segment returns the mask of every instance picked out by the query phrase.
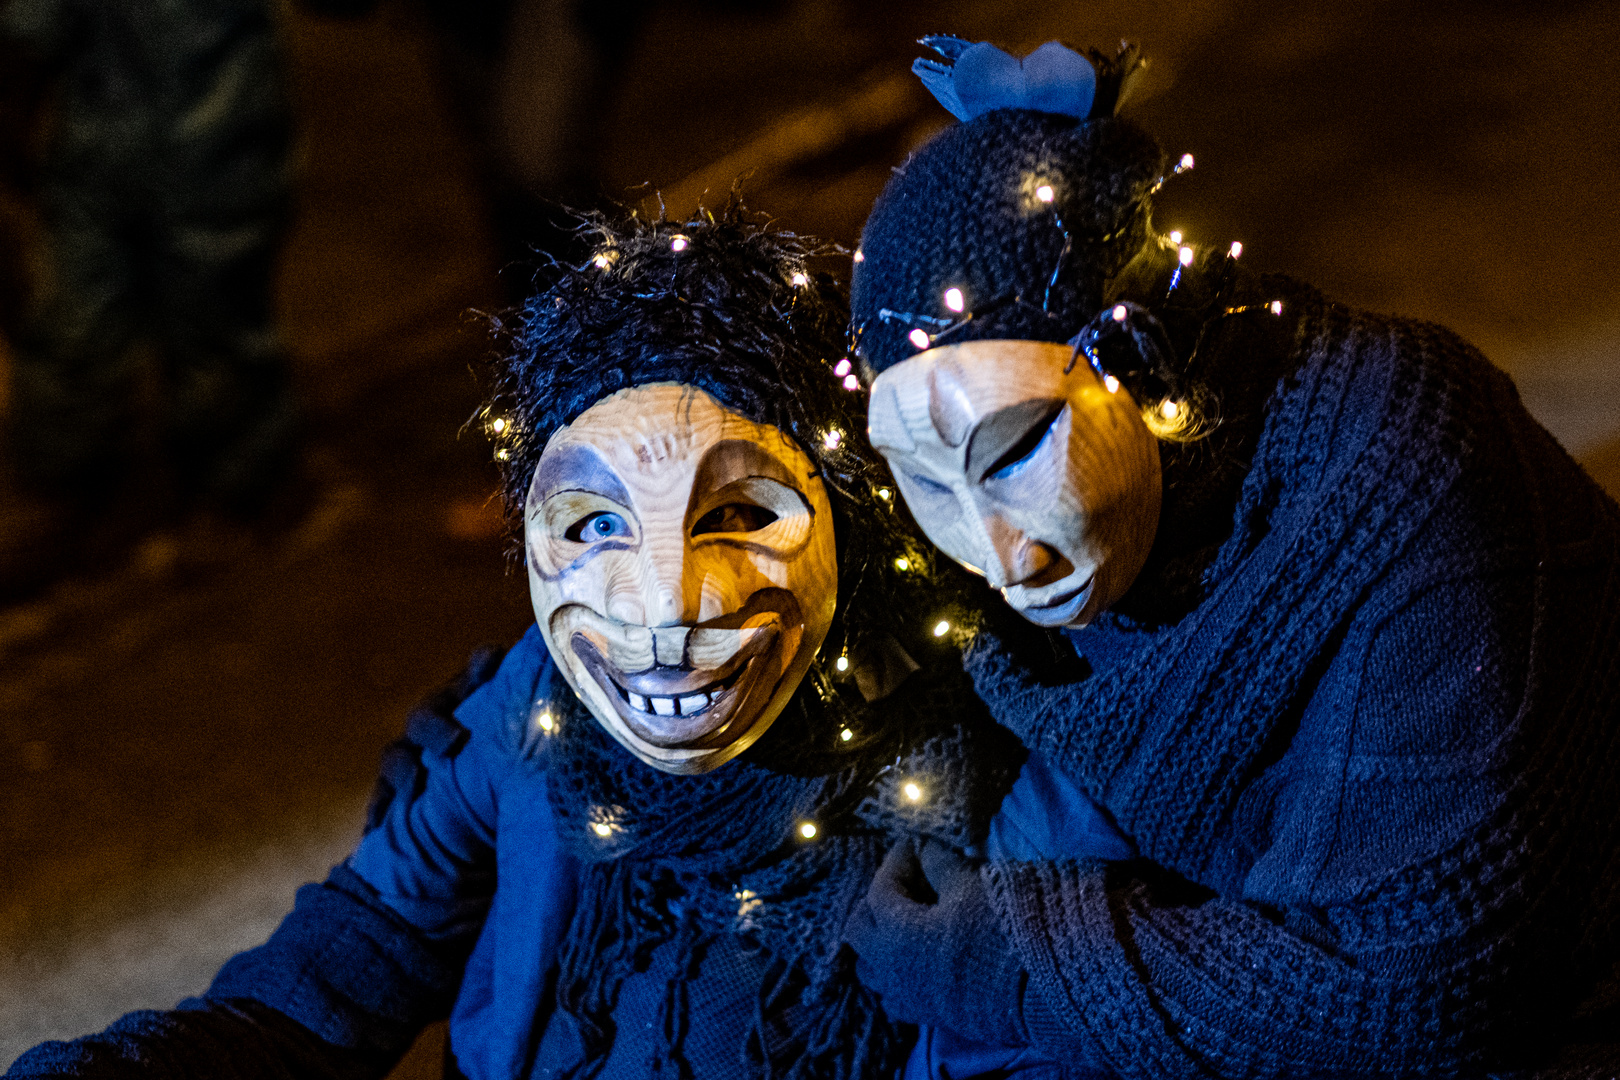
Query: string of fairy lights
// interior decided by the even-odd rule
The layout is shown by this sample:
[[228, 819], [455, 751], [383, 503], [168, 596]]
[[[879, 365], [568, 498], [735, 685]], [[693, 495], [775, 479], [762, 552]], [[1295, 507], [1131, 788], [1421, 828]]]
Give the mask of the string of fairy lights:
[[[973, 299], [962, 285], [949, 285], [940, 294], [941, 316], [883, 310], [879, 316], [891, 316], [913, 323], [906, 340], [921, 353], [976, 316]], [[1142, 417], [1156, 436], [1167, 437], [1190, 418], [1183, 402], [1167, 397], [1155, 403], [1142, 403]], [[1065, 237], [1064, 249], [1052, 276], [1054, 283], [1070, 250], [1070, 237], [1057, 213], [1058, 192], [1054, 180], [1025, 176], [1020, 185], [1038, 205], [1051, 208], [1054, 221]], [[521, 433], [514, 419], [486, 411], [480, 415], [487, 434], [495, 444], [494, 458], [502, 463], [510, 460]], [[1159, 245], [1176, 251], [1176, 263], [1166, 292], [1174, 292], [1181, 283], [1183, 272], [1194, 265], [1198, 251], [1179, 229], [1157, 236]], [[589, 820], [590, 831], [605, 842], [623, 830], [624, 809], [618, 807], [592, 807]], [[845, 391], [860, 393], [866, 390], [850, 354], [829, 363], [831, 374]], [[561, 723], [548, 700], [536, 701], [531, 721], [543, 736], [553, 736]], [[1281, 299], [1224, 308], [1219, 315], [1228, 316], [1260, 310], [1279, 317], [1284, 309]], [[927, 789], [918, 777], [902, 779], [897, 788], [906, 803], [924, 803]], [[591, 254], [587, 264], [602, 272], [612, 272], [621, 254], [608, 245]], [[893, 557], [892, 566], [901, 573], [926, 570], [926, 562], [917, 551], [909, 550]], [[1093, 370], [1108, 393], [1117, 394], [1122, 387], [1118, 378], [1104, 370], [1096, 355], [1087, 353]], [[818, 822], [806, 818], [795, 823], [793, 832], [801, 841], [815, 841], [822, 831]], [[1195, 168], [1194, 156], [1183, 153], [1172, 170], [1153, 185], [1149, 193], [1156, 193], [1167, 179]], [[844, 447], [845, 433], [834, 426], [823, 433], [822, 450], [835, 454]], [[790, 285], [798, 290], [810, 286], [810, 276], [800, 265], [783, 270]], [[948, 639], [954, 627], [948, 618], [937, 618], [928, 629], [934, 639]], [[852, 666], [846, 644], [832, 663], [836, 673], [847, 676]], [[738, 894], [740, 919], [761, 902], [745, 889]], [[679, 255], [690, 247], [691, 238], [678, 232], [669, 237], [669, 250]], [[894, 509], [894, 491], [881, 485], [872, 490], [879, 501]], [[1233, 240], [1223, 257], [1235, 261], [1243, 254], [1244, 244]], [[842, 726], [837, 737], [842, 744], [854, 743], [857, 734], [850, 726]], [[1130, 309], [1117, 303], [1109, 313], [1116, 322], [1126, 322]], [[864, 253], [857, 248], [851, 259], [857, 265], [865, 260]], [[933, 334], [918, 323], [938, 328]]]
[[[516, 419], [484, 409], [478, 417], [488, 438], [495, 444], [494, 457], [498, 462], [510, 462], [522, 435]], [[587, 814], [589, 832], [602, 841], [610, 841], [624, 831], [624, 808], [613, 806], [593, 806]], [[531, 723], [543, 737], [555, 736], [561, 729], [561, 720], [548, 697], [536, 700], [531, 711]], [[865, 390], [849, 356], [845, 356], [830, 364], [834, 376], [845, 391], [858, 392]], [[622, 254], [613, 246], [605, 246], [592, 253], [585, 264], [601, 272], [612, 272]], [[902, 781], [899, 791], [906, 802], [917, 804], [924, 801], [926, 788], [918, 777]], [[793, 834], [803, 842], [814, 841], [823, 833], [819, 822], [804, 818], [794, 823]], [[839, 452], [845, 445], [845, 432], [833, 426], [822, 433], [822, 450], [831, 453]], [[783, 271], [788, 282], [795, 290], [809, 287], [812, 279], [802, 266], [790, 266]], [[923, 570], [925, 564], [914, 550], [895, 557], [892, 565], [899, 571]], [[763, 902], [746, 889], [738, 892], [740, 919]], [[847, 677], [853, 667], [846, 646], [833, 661], [834, 671]], [[669, 249], [678, 255], [691, 246], [691, 237], [678, 233], [669, 237]], [[938, 618], [931, 626], [932, 637], [945, 639], [954, 627], [948, 618]], [[879, 502], [894, 510], [894, 490], [880, 485], [873, 490]], [[841, 726], [836, 738], [846, 746], [857, 739], [853, 727]]]
[[[1019, 295], [988, 298], [977, 307], [962, 285], [948, 285], [939, 297], [946, 316], [879, 309], [878, 319], [912, 324], [906, 339], [919, 353], [935, 347], [976, 317], [982, 317], [1005, 303], [1024, 303]], [[1048, 207], [1065, 242], [1047, 284], [1041, 307], [1044, 311], [1072, 248], [1072, 239], [1057, 212], [1059, 181], [1026, 173], [1019, 184], [1030, 208]], [[1140, 403], [1143, 421], [1157, 438], [1172, 439], [1186, 435], [1194, 419], [1185, 402], [1169, 396], [1158, 401]], [[1175, 250], [1176, 261], [1166, 292], [1173, 293], [1181, 284], [1183, 273], [1194, 265], [1198, 252], [1179, 229], [1155, 237], [1161, 247]], [[1279, 317], [1284, 309], [1281, 299], [1266, 302], [1226, 307], [1219, 313], [1221, 317], [1262, 310]], [[1105, 370], [1099, 358], [1087, 348], [1086, 355], [1097, 377], [1110, 395], [1119, 393], [1121, 380]], [[1152, 185], [1148, 194], [1157, 193], [1168, 179], [1194, 169], [1196, 163], [1193, 153], [1183, 153], [1171, 170]], [[847, 389], [858, 389], [860, 384], [846, 358], [835, 365], [835, 374], [844, 378]], [[1235, 261], [1243, 254], [1244, 244], [1234, 239], [1225, 253], [1226, 260]], [[1115, 304], [1110, 313], [1115, 322], [1124, 323], [1131, 313], [1124, 304]], [[864, 252], [858, 249], [853, 253], [853, 263], [865, 262]]]

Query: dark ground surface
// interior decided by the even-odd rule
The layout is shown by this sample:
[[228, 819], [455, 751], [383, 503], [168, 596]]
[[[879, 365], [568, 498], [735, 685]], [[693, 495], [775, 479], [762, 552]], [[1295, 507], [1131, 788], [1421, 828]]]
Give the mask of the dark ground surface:
[[[398, 0], [362, 24], [287, 23], [307, 150], [301, 215], [287, 255], [281, 308], [317, 423], [310, 463], [320, 494], [300, 526], [268, 542], [184, 528], [150, 537], [127, 567], [0, 612], [0, 1063], [38, 1039], [91, 1030], [132, 1006], [161, 1006], [202, 987], [224, 956], [261, 938], [290, 904], [292, 888], [340, 858], [353, 841], [379, 748], [397, 732], [408, 704], [451, 674], [476, 643], [514, 639], [530, 619], [521, 577], [507, 575], [487, 502], [495, 477], [479, 439], [457, 433], [477, 401], [468, 366], [484, 348], [468, 309], [494, 306], [500, 291], [467, 155], [448, 122], [424, 25]], [[679, 3], [654, 6], [599, 136], [605, 186], [617, 191], [650, 180], [678, 206], [754, 167], [753, 201], [795, 227], [851, 243], [890, 166], [944, 117], [905, 72], [918, 33], [949, 31], [1026, 47], [1058, 35], [1076, 44], [1136, 37], [1156, 62], [1135, 114], [1199, 166], [1166, 189], [1158, 220], [1201, 244], [1242, 239], [1252, 265], [1294, 271], [1348, 302], [1434, 319], [1462, 331], [1516, 376], [1535, 412], [1607, 482], [1620, 476], [1620, 306], [1612, 270], [1620, 244], [1620, 25], [1606, 4], [1410, 4], [1210, 1], [1179, 4], [787, 3], [752, 12]], [[427, 1046], [410, 1067], [431, 1070]]]

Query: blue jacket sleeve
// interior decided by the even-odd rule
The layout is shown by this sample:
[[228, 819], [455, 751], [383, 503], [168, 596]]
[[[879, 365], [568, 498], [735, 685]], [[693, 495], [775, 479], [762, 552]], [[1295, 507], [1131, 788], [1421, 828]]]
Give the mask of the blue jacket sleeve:
[[499, 737], [510, 698], [527, 694], [536, 667], [532, 650], [519, 646], [496, 668], [497, 654], [476, 654], [465, 675], [411, 712], [405, 738], [387, 749], [366, 832], [353, 854], [324, 883], [301, 889], [296, 907], [268, 942], [229, 961], [207, 992], [210, 999], [248, 998], [273, 1008], [334, 1045], [392, 1058], [405, 1050], [422, 1026], [448, 1015], [466, 963], [494, 893], [496, 818], [500, 785], [511, 760]]
[[1104, 811], [1074, 780], [1055, 767], [1039, 751], [1031, 750], [1013, 785], [989, 825], [986, 849], [991, 861], [1037, 861], [1064, 858], [1092, 858], [1113, 861], [1135, 858], [1138, 852]]
[[495, 836], [500, 788], [516, 760], [507, 738], [512, 717], [530, 698], [546, 661], [533, 633], [499, 665], [498, 653], [478, 653], [464, 675], [412, 712], [405, 737], [387, 749], [364, 836], [354, 854], [322, 883], [301, 888], [294, 909], [265, 944], [228, 960], [204, 996], [169, 1012], [131, 1012], [98, 1036], [44, 1044], [24, 1055], [7, 1074], [8, 1080], [51, 1077], [276, 1080], [311, 1077], [364, 1080], [384, 1075], [425, 1024], [448, 1015], [495, 890]]
[[127, 1014], [101, 1033], [68, 1042], [51, 1040], [21, 1055], [5, 1075], [6, 1080], [44, 1080], [63, 1077], [78, 1080], [254, 1080], [365, 1080], [381, 1075], [388, 1066], [371, 1056], [334, 1047], [276, 1011], [252, 1001], [206, 1001], [192, 998], [173, 1011], [138, 1011]]

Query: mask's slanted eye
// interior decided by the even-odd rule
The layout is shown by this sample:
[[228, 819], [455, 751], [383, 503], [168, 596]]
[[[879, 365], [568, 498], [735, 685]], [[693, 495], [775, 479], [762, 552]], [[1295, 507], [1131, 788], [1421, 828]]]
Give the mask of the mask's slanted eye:
[[565, 539], [575, 542], [589, 543], [610, 538], [629, 535], [630, 531], [628, 524], [620, 514], [604, 511], [600, 511], [581, 518], [568, 528], [564, 534]]
[[999, 455], [986, 472], [986, 479], [1005, 479], [1017, 473], [1033, 459], [1036, 453], [1047, 442], [1056, 421], [1063, 411], [1060, 405], [1032, 424], [1003, 453]]
[[907, 470], [904, 475], [909, 482], [914, 485], [919, 492], [930, 496], [943, 498], [952, 496], [951, 489], [946, 485], [932, 479]]
[[759, 506], [745, 503], [727, 503], [706, 513], [693, 525], [692, 536], [710, 533], [749, 533], [762, 529], [778, 519], [778, 514]]

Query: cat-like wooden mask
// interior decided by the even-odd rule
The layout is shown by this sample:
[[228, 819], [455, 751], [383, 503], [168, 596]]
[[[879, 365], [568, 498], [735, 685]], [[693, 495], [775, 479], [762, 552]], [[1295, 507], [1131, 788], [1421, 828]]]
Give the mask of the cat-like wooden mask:
[[751, 422], [691, 386], [656, 384], [620, 391], [595, 404], [551, 437], [534, 472], [525, 511], [526, 561], [535, 616], [555, 663], [595, 718], [625, 747], [650, 766], [674, 773], [702, 773], [734, 758], [761, 736], [790, 700], [826, 636], [836, 606], [837, 569], [833, 522], [826, 492], [812, 460], [778, 429]]
[[1025, 619], [1046, 627], [1083, 626], [1122, 595], [1140, 571], [1155, 537], [1161, 501], [1161, 478], [1157, 444], [1130, 396], [1117, 382], [1104, 383], [1083, 359], [1074, 364], [1070, 346], [1036, 341], [981, 340], [930, 349], [887, 369], [873, 382], [869, 415], [870, 440], [891, 465], [901, 492], [919, 525], [933, 542], [966, 568], [983, 575]]

